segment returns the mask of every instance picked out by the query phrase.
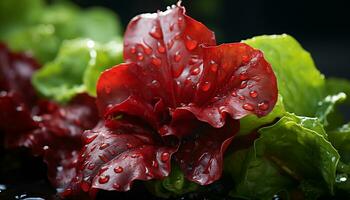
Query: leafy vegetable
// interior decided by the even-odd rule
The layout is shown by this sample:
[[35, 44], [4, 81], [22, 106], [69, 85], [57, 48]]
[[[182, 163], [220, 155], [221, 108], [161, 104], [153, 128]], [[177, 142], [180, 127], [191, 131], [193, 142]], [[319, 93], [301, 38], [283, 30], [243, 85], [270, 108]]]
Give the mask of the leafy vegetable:
[[1, 26], [0, 35], [0, 40], [7, 35], [8, 35], [13, 31], [21, 27], [22, 26], [29, 25], [37, 21], [42, 13], [44, 9], [44, 4], [43, 0], [21, 0], [21, 3], [11, 0], [2, 0], [0, 3], [0, 22]]
[[295, 113], [295, 114], [303, 116], [315, 116], [318, 107], [318, 103], [325, 95], [325, 80], [323, 75], [317, 70], [309, 53], [305, 51], [295, 39], [288, 35], [283, 35], [261, 36], [242, 41], [264, 52], [265, 57], [270, 63], [277, 77], [279, 93], [282, 95], [286, 111]]
[[103, 45], [88, 39], [76, 39], [78, 40], [65, 41], [62, 45], [57, 57], [52, 62], [48, 63], [33, 76], [33, 83], [37, 90], [43, 95], [54, 99], [60, 102], [66, 102], [71, 99], [75, 95], [86, 91], [93, 96], [97, 95], [95, 90], [97, 79], [102, 71], [116, 64], [121, 62], [122, 52], [122, 48], [120, 42], [114, 41]]
[[172, 168], [171, 173], [165, 179], [161, 180], [157, 180], [148, 182], [147, 186], [152, 193], [157, 196], [165, 198], [168, 198], [172, 196], [178, 196], [198, 189], [198, 185], [185, 179], [185, 177], [183, 173], [180, 168], [176, 165], [173, 165]]
[[263, 128], [260, 130], [261, 136], [255, 143], [256, 152], [258, 156], [266, 156], [273, 161], [280, 165], [280, 167], [286, 167], [291, 175], [297, 180], [301, 178], [305, 179], [318, 180], [323, 181], [325, 186], [332, 192], [335, 179], [335, 173], [337, 165], [339, 159], [339, 155], [332, 145], [326, 140], [325, 136], [326, 136], [321, 124], [318, 123], [317, 119], [307, 118], [291, 115], [284, 117], [277, 123], [269, 127]]
[[[85, 135], [86, 148], [83, 149], [79, 162], [78, 181], [73, 181], [69, 189], [74, 190], [73, 194], [78, 194], [82, 191], [91, 193], [98, 189], [124, 191], [129, 190], [133, 181], [140, 180], [163, 179], [171, 173], [170, 165], [172, 157], [183, 173], [178, 176], [201, 185], [207, 185], [221, 178], [224, 153], [239, 128], [239, 124], [237, 120], [249, 114], [264, 116], [271, 111], [277, 99], [277, 89], [275, 77], [270, 66], [260, 52], [243, 43], [224, 44], [216, 47], [213, 33], [202, 24], [187, 16], [183, 7], [179, 5], [171, 8], [164, 12], [140, 15], [132, 20], [127, 27], [124, 40], [124, 57], [126, 62], [103, 72], [98, 81], [97, 90], [97, 102], [105, 123]], [[181, 185], [173, 185], [171, 176], [162, 182], [162, 187], [172, 193], [186, 192]], [[212, 46], [205, 47], [206, 43]]]
[[48, 167], [48, 175], [49, 179], [54, 186], [58, 188], [64, 188], [75, 175], [76, 170], [75, 168], [76, 162], [81, 146], [80, 138], [83, 130], [91, 128], [97, 123], [98, 117], [97, 109], [95, 103], [95, 99], [85, 94], [81, 94], [75, 98], [65, 106], [60, 106], [52, 102], [40, 100], [35, 93], [33, 88], [30, 83], [30, 78], [32, 74], [38, 67], [35, 61], [25, 55], [11, 52], [4, 46], [0, 44], [0, 128], [2, 136], [4, 136], [5, 145], [9, 148], [14, 148], [25, 147], [30, 149], [33, 154], [42, 156]]
[[[316, 117], [318, 118], [320, 122], [326, 126], [330, 125], [329, 124], [327, 118], [330, 114], [335, 111], [335, 108], [336, 104], [339, 104], [345, 101], [346, 97], [345, 93], [342, 92], [335, 95], [329, 95], [323, 100], [318, 103], [319, 107], [316, 113]], [[334, 119], [334, 116], [333, 117]]]
[[[242, 150], [235, 153], [226, 158], [225, 168], [232, 176], [237, 185], [230, 195], [249, 198], [270, 199], [276, 194], [281, 191], [287, 191], [295, 187], [296, 182], [308, 185], [311, 187], [299, 185], [301, 189], [322, 188], [328, 188], [332, 193], [335, 182], [336, 171], [339, 155], [332, 145], [326, 139], [327, 136], [322, 126], [316, 118], [299, 117], [291, 114], [288, 114], [279, 120], [276, 124], [260, 129], [259, 132], [261, 135], [255, 142], [254, 146], [247, 150]], [[311, 185], [313, 183], [318, 185]]]
[[[23, 10], [25, 17], [30, 14], [32, 9], [39, 7], [41, 11], [36, 13], [35, 18], [29, 22], [24, 24], [19, 20], [13, 22], [17, 27], [14, 29], [7, 28], [8, 32], [3, 34], [0, 39], [6, 41], [10, 48], [16, 51], [25, 51], [32, 54], [43, 64], [53, 59], [55, 56], [60, 46], [61, 42], [67, 39], [82, 38], [88, 38], [100, 42], [107, 42], [120, 35], [121, 30], [118, 18], [113, 12], [103, 8], [89, 8], [88, 10], [82, 11], [76, 6], [67, 2], [54, 4], [49, 6], [44, 6], [41, 1], [25, 0], [28, 4]], [[0, 13], [8, 7], [17, 7], [16, 2], [5, 0], [6, 4], [3, 9], [0, 6]], [[42, 6], [40, 7], [37, 4]]]
[[225, 165], [228, 169], [236, 185], [235, 189], [229, 194], [234, 197], [245, 198], [267, 199], [271, 199], [274, 195], [289, 188], [294, 182], [284, 175], [280, 171], [276, 165], [268, 160], [262, 157], [256, 157], [254, 153], [253, 149], [244, 149], [236, 152], [226, 159]]
[[338, 151], [341, 157], [342, 162], [347, 163], [345, 164], [350, 164], [350, 123], [348, 123], [337, 129], [329, 132], [329, 140]]

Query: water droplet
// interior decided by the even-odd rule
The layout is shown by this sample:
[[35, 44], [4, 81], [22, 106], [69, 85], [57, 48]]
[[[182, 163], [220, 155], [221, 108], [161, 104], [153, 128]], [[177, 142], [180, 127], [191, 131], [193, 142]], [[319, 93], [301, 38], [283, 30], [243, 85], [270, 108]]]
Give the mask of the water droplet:
[[88, 144], [92, 142], [97, 136], [97, 134], [94, 135], [86, 136], [84, 139], [85, 144]]
[[237, 93], [238, 92], [234, 91], [230, 94], [234, 97], [237, 97]]
[[202, 88], [201, 86], [202, 91], [208, 91], [210, 89], [211, 85], [211, 83], [207, 81], [202, 85]]
[[81, 189], [85, 192], [88, 192], [90, 188], [90, 183], [89, 183], [86, 181], [82, 181], [81, 186], [80, 184]]
[[226, 107], [224, 106], [220, 106], [219, 109], [220, 113], [222, 113], [226, 111]]
[[169, 27], [169, 30], [170, 32], [174, 30], [174, 28], [175, 24], [171, 24]]
[[131, 143], [126, 143], [127, 148], [129, 149], [133, 148], [133, 145], [129, 144]]
[[120, 173], [123, 172], [123, 168], [119, 166], [115, 168], [114, 169], [115, 174], [116, 173]]
[[245, 100], [245, 97], [241, 95], [238, 97], [240, 100]]
[[102, 143], [99, 148], [101, 150], [102, 150], [108, 147], [110, 145], [106, 143]]
[[163, 152], [161, 155], [161, 161], [163, 162], [167, 162], [169, 160], [170, 156], [171, 155], [167, 152]]
[[269, 106], [267, 102], [264, 101], [264, 102], [259, 103], [258, 106], [259, 109], [264, 111], [268, 110]]
[[144, 58], [143, 54], [139, 52], [137, 55], [137, 60], [142, 61]]
[[250, 91], [249, 95], [253, 98], [255, 98], [259, 95], [258, 94], [257, 92], [253, 90], [254, 91]]
[[184, 65], [180, 65], [178, 66], [173, 68], [173, 74], [174, 78], [175, 78], [179, 77], [182, 73], [184, 69], [185, 66]]
[[152, 58], [151, 62], [153, 62], [151, 63], [157, 67], [160, 67], [162, 62], [161, 59], [157, 58], [153, 57], [155, 58]]
[[121, 187], [120, 184], [116, 183], [114, 183], [113, 186], [114, 189], [119, 190], [120, 190]]
[[245, 73], [247, 72], [243, 72], [239, 75], [239, 79], [242, 81], [249, 79], [248, 78], [247, 74]]
[[198, 43], [197, 41], [190, 39], [189, 39], [185, 41], [185, 45], [188, 50], [191, 51], [193, 50], [197, 47]]
[[240, 87], [240, 89], [242, 89], [246, 87], [247, 86], [247, 82], [246, 81], [242, 81]]
[[200, 60], [198, 58], [192, 57], [189, 61], [190, 66], [191, 65], [195, 64]]
[[137, 153], [138, 154], [135, 154], [131, 155], [131, 158], [137, 158], [141, 156], [141, 155]]
[[158, 81], [157, 80], [153, 80], [151, 83], [152, 86], [155, 87], [159, 87], [160, 85]]
[[90, 170], [93, 170], [95, 168], [95, 164], [94, 163], [90, 163], [87, 168]]
[[336, 178], [335, 182], [336, 180], [336, 183], [340, 183], [345, 182], [348, 180], [348, 175], [344, 173], [345, 174], [337, 174]]
[[102, 155], [99, 155], [100, 160], [101, 160], [106, 163], [108, 162], [108, 158], [107, 160], [106, 156]]
[[108, 170], [108, 166], [104, 166], [99, 170], [98, 175], [99, 176], [107, 170]]
[[109, 180], [109, 176], [107, 175], [102, 175], [104, 176], [100, 176], [99, 181], [100, 184], [104, 184], [108, 182]]
[[62, 194], [62, 196], [67, 197], [71, 195], [72, 193], [72, 189], [71, 188], [67, 188]]
[[152, 166], [156, 168], [158, 167], [158, 163], [157, 162], [153, 160], [152, 162]]
[[245, 103], [242, 107], [243, 107], [243, 109], [250, 111], [254, 111], [254, 106], [253, 105], [249, 103]]
[[153, 51], [152, 48], [145, 44], [143, 45], [142, 45], [144, 52], [148, 55], [150, 55], [152, 52]]
[[174, 37], [175, 40], [179, 40], [181, 37], [181, 33], [177, 33]]
[[180, 17], [179, 16], [178, 21], [179, 26], [183, 26], [182, 25], [184, 21], [182, 17]]
[[200, 72], [200, 68], [199, 67], [195, 67], [191, 70], [190, 74], [191, 72], [191, 75], [198, 75]]
[[174, 56], [174, 60], [175, 62], [179, 62], [181, 60], [181, 56], [179, 51], [177, 51]]
[[155, 25], [149, 33], [153, 38], [157, 39], [161, 39], [162, 37], [162, 33], [160, 29], [161, 28], [159, 28], [156, 26]]
[[214, 61], [210, 61], [210, 68], [212, 72], [217, 72], [218, 68], [218, 63], [217, 65]]
[[16, 109], [16, 111], [20, 112], [23, 111], [23, 107], [21, 106], [17, 106]]
[[249, 56], [245, 55], [243, 55], [242, 58], [242, 62], [245, 63], [249, 62]]
[[174, 40], [169, 40], [169, 42], [167, 44], [168, 49], [171, 49], [172, 48], [174, 44]]
[[159, 53], [165, 53], [165, 48], [159, 41], [157, 44], [157, 47], [158, 45], [157, 49]]
[[130, 53], [135, 54], [136, 52], [136, 48], [135, 47], [131, 47], [130, 49]]

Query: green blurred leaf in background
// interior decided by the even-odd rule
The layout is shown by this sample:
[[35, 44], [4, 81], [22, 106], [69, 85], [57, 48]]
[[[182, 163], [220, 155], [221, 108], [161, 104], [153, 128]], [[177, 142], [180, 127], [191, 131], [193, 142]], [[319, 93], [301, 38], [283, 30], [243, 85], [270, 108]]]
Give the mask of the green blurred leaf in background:
[[96, 93], [96, 82], [101, 72], [121, 62], [122, 62], [122, 44], [120, 39], [103, 44], [94, 41], [89, 39], [77, 39], [73, 40], [66, 40], [62, 45], [57, 56], [53, 61], [46, 64], [38, 71], [35, 74], [32, 80], [34, 87], [44, 96], [63, 103], [69, 101], [74, 96], [79, 93], [86, 92], [95, 97]]

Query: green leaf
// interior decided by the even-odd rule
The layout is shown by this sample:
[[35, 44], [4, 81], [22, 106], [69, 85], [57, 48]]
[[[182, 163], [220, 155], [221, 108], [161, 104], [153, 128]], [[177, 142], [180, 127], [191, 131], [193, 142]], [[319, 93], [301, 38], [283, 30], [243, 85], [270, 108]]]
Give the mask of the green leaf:
[[55, 28], [56, 34], [61, 40], [66, 39], [72, 39], [80, 36], [77, 32], [77, 27], [75, 26], [75, 22], [79, 16], [83, 11], [80, 11], [79, 7], [67, 1], [65, 1], [63, 2], [56, 3], [46, 7], [38, 23], [43, 24], [49, 24], [54, 26]]
[[15, 51], [25, 51], [33, 55], [40, 63], [44, 63], [54, 58], [60, 45], [61, 41], [57, 36], [55, 32], [55, 27], [49, 24], [46, 25], [44, 24], [34, 26], [26, 27], [19, 28], [6, 38], [6, 41], [10, 48]]
[[78, 17], [76, 21], [73, 23], [76, 28], [77, 35], [80, 37], [90, 38], [97, 41], [101, 42], [105, 42], [109, 41], [113, 38], [119, 36], [121, 33], [121, 25], [119, 21], [119, 17], [116, 14], [109, 10], [104, 8], [94, 7], [81, 13]]
[[291, 114], [284, 117], [275, 124], [269, 127], [266, 127], [259, 130], [261, 137], [255, 141], [256, 152], [257, 156], [265, 156], [272, 160], [291, 176], [298, 180], [312, 180], [320, 183], [332, 193], [335, 180], [337, 164], [339, 160], [339, 155], [337, 151], [325, 137], [326, 136], [321, 124], [315, 119], [311, 118], [299, 117]]
[[316, 117], [320, 120], [320, 122], [326, 126], [330, 125], [329, 124], [327, 117], [334, 112], [335, 112], [335, 109], [336, 105], [341, 103], [345, 101], [346, 97], [347, 97], [345, 93], [342, 92], [334, 95], [330, 95], [326, 96], [323, 100], [318, 103], [319, 106], [316, 113]]
[[65, 41], [62, 45], [56, 58], [52, 62], [48, 63], [35, 73], [32, 80], [34, 86], [40, 93], [46, 97], [51, 98], [59, 102], [67, 102], [75, 95], [86, 91], [93, 95], [95, 94], [95, 89], [97, 78], [102, 71], [110, 67], [119, 63], [121, 58], [121, 52], [120, 45], [116, 45], [115, 43], [110, 43], [103, 45], [88, 39], [77, 39], [73, 40]]
[[329, 140], [337, 150], [339, 153], [341, 157], [341, 161], [345, 163], [350, 165], [350, 123], [348, 123], [337, 129], [329, 132]]
[[88, 67], [86, 69], [83, 76], [83, 81], [87, 91], [90, 95], [95, 96], [96, 96], [96, 85], [99, 77], [101, 73], [102, 72], [107, 69], [122, 62], [123, 62], [123, 44], [121, 39], [116, 39], [118, 40], [113, 41], [101, 46], [100, 47], [95, 60], [94, 63], [90, 63]]
[[317, 114], [321, 119], [323, 118], [325, 123], [326, 127], [325, 127], [327, 131], [331, 131], [343, 125], [346, 121], [344, 116], [349, 116], [348, 113], [350, 113], [350, 81], [343, 79], [335, 78], [331, 78], [326, 80], [326, 90], [330, 97], [326, 97], [327, 101], [320, 102], [321, 105]]
[[0, 22], [1, 26], [0, 33], [0, 40], [5, 35], [9, 34], [13, 29], [21, 28], [21, 27], [26, 25], [35, 23], [39, 18], [44, 9], [44, 0], [21, 0], [20, 2], [12, 0], [0, 0]]
[[[345, 79], [335, 78], [328, 78], [326, 82], [326, 86], [328, 94], [337, 94], [342, 92], [346, 94], [347, 97], [350, 97], [350, 81]], [[350, 105], [350, 98], [348, 98], [345, 103], [348, 105]]]
[[56, 55], [62, 42], [63, 41], [68, 39], [87, 38], [100, 42], [105, 42], [110, 41], [117, 37], [121, 34], [121, 27], [118, 16], [107, 9], [97, 7], [86, 10], [81, 10], [74, 4], [67, 2], [46, 6], [40, 14], [38, 19], [33, 23], [20, 26], [13, 30], [9, 33], [2, 36], [2, 39], [6, 41], [10, 47], [12, 49], [16, 51], [26, 51], [32, 54], [43, 64], [53, 59]]
[[236, 152], [225, 159], [225, 171], [229, 173], [232, 177], [235, 182], [235, 189], [230, 192], [230, 196], [238, 198], [257, 199], [272, 199], [272, 197], [280, 192], [287, 190], [294, 183], [287, 176], [283, 176], [277, 166], [273, 163], [263, 157], [256, 157], [253, 148], [242, 150]]
[[239, 132], [237, 136], [245, 135], [250, 133], [255, 130], [264, 125], [269, 124], [273, 122], [278, 118], [283, 117], [286, 112], [283, 103], [283, 99], [281, 95], [278, 95], [278, 100], [273, 110], [266, 116], [260, 118], [255, 115], [249, 115], [245, 117], [240, 120], [240, 128]]
[[295, 39], [288, 35], [284, 34], [282, 35], [260, 36], [243, 41], [245, 43], [263, 51], [266, 59], [269, 61], [277, 77], [279, 93], [282, 95], [286, 111], [294, 113], [303, 116], [314, 116], [317, 110], [318, 103], [325, 95], [325, 80], [323, 75], [317, 70], [313, 61], [309, 53], [303, 49]]
[[150, 181], [146, 182], [146, 185], [149, 191], [151, 191], [155, 196], [166, 198], [179, 196], [189, 192], [193, 192], [199, 188], [199, 185], [196, 184], [192, 182], [187, 181], [185, 177], [185, 176], [181, 170], [177, 165], [173, 164], [172, 167], [171, 173], [166, 178], [162, 180], [158, 180]]

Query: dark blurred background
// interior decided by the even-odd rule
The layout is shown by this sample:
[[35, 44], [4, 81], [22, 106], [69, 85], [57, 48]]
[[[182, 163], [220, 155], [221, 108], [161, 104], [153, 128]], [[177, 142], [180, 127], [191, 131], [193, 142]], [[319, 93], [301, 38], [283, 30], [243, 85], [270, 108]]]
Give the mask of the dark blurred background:
[[[350, 7], [346, 0], [317, 1], [311, 0], [245, 0], [183, 0], [182, 3], [186, 8], [189, 15], [197, 20], [202, 22], [215, 32], [219, 43], [240, 41], [257, 35], [268, 34], [276, 34], [287, 33], [295, 37], [302, 45], [306, 49], [312, 54], [318, 68], [328, 76], [335, 76], [339, 77], [350, 78], [350, 64], [348, 60], [350, 56]], [[95, 6], [96, 5], [107, 7], [118, 13], [125, 28], [130, 19], [135, 15], [147, 12], [154, 12], [158, 10], [165, 10], [167, 6], [176, 3], [178, 0], [73, 0], [83, 7]]]

